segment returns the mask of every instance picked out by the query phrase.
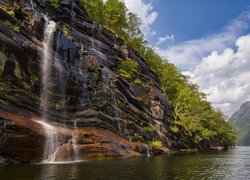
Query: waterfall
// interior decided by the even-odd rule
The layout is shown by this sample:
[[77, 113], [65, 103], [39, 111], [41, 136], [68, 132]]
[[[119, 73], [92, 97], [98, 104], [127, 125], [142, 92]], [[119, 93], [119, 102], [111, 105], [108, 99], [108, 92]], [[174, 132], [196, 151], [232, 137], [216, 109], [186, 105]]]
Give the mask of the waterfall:
[[77, 121], [80, 119], [75, 119], [74, 124], [74, 130], [72, 134], [72, 145], [74, 153], [74, 160], [77, 161], [78, 161], [79, 157], [79, 148], [77, 146], [77, 142], [76, 137], [77, 139], [77, 132], [78, 134], [77, 129]]
[[147, 157], [150, 157], [150, 154], [149, 147], [150, 146], [146, 145], [147, 155]]
[[114, 120], [116, 120], [118, 125], [119, 134], [121, 135], [122, 134], [121, 129], [121, 125], [120, 120], [121, 122], [120, 115], [120, 108], [119, 110], [118, 105], [117, 103], [115, 89], [115, 85], [114, 85], [112, 80], [109, 81], [110, 85], [111, 86], [109, 86], [111, 90], [110, 89], [111, 96], [113, 103], [112, 101], [112, 105], [114, 109], [114, 114], [115, 112], [114, 116]]
[[[72, 145], [74, 153], [74, 161], [78, 161], [79, 157], [78, 159], [79, 155], [79, 148], [77, 146], [76, 137], [75, 136], [77, 135], [74, 134], [75, 132], [73, 132], [72, 137]], [[76, 127], [75, 126], [75, 130], [76, 132]]]
[[45, 24], [44, 33], [43, 48], [41, 65], [42, 77], [42, 89], [40, 99], [40, 106], [42, 114], [42, 122], [39, 123], [43, 126], [46, 136], [46, 140], [44, 150], [44, 158], [43, 156], [44, 162], [49, 161], [50, 157], [56, 149], [58, 145], [57, 134], [56, 128], [46, 123], [49, 109], [49, 100], [50, 80], [52, 61], [52, 49], [54, 33], [56, 29], [56, 23], [52, 21], [50, 21], [45, 17], [46, 22]]
[[49, 94], [50, 80], [52, 61], [52, 56], [51, 51], [52, 53], [52, 47], [54, 34], [56, 27], [56, 23], [52, 21], [50, 21], [46, 18], [45, 17], [46, 22], [44, 32], [43, 48], [41, 65], [42, 73], [42, 88], [40, 100], [41, 100], [41, 108], [43, 121], [46, 121], [49, 108]]
[[38, 121], [43, 127], [45, 131], [46, 136], [46, 140], [44, 149], [43, 160], [45, 162], [52, 162], [54, 161], [53, 156], [54, 153], [55, 155], [55, 151], [56, 151], [59, 144], [58, 137], [58, 133], [56, 127], [53, 126], [43, 121]]
[[31, 8], [32, 9], [34, 9], [34, 5], [33, 0], [30, 0]]

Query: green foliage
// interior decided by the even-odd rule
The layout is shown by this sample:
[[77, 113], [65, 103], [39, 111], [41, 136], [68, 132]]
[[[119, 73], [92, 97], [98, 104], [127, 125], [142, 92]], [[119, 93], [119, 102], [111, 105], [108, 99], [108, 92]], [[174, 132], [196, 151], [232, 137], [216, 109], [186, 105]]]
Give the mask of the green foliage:
[[156, 128], [152, 125], [148, 125], [150, 126], [143, 127], [143, 130], [150, 132], [152, 132], [156, 131]]
[[14, 24], [13, 25], [10, 21], [6, 20], [7, 21], [3, 21], [4, 24], [8, 26], [13, 30], [17, 32], [20, 32], [20, 27], [18, 25]]
[[58, 110], [62, 108], [62, 107], [59, 103], [53, 102], [55, 103], [52, 103], [48, 106], [50, 106], [50, 108], [56, 109], [54, 110]]
[[[214, 109], [206, 99], [206, 95], [199, 91], [199, 87], [195, 84], [191, 83], [188, 77], [181, 74], [181, 72], [174, 65], [163, 59], [157, 54], [154, 51], [147, 43], [140, 29], [141, 21], [135, 14], [129, 12], [123, 1], [117, 0], [108, 0], [105, 2], [102, 0], [80, 0], [80, 3], [94, 21], [109, 29], [117, 34], [136, 50], [143, 57], [147, 64], [155, 73], [158, 79], [158, 84], [167, 100], [169, 101], [174, 109], [175, 117], [175, 123], [184, 128], [183, 138], [187, 138], [191, 139], [195, 142], [198, 143], [203, 140], [209, 140], [214, 137], [218, 137], [220, 142], [226, 145], [234, 144], [236, 137], [234, 128], [226, 122], [226, 117], [220, 112]], [[118, 72], [124, 77], [132, 79], [139, 65], [133, 60], [122, 60], [118, 68]], [[178, 132], [180, 128], [172, 127], [171, 128], [174, 132]], [[140, 84], [142, 83], [140, 79], [135, 79], [134, 83]]]
[[[220, 112], [215, 110], [211, 105], [206, 99], [206, 95], [199, 91], [199, 87], [195, 84], [190, 83], [188, 77], [182, 75], [180, 71], [172, 64], [164, 60], [151, 49], [149, 48], [146, 53], [144, 58], [151, 69], [153, 69], [158, 76], [160, 86], [163, 91], [166, 98], [167, 98], [174, 108], [175, 116], [175, 123], [185, 128], [186, 136], [187, 136], [197, 143], [203, 140], [209, 140], [210, 138], [215, 136], [220, 138], [221, 142], [226, 145], [233, 144], [236, 138], [235, 132], [232, 126], [229, 126], [226, 121], [226, 117]], [[228, 129], [226, 131], [222, 129]]]
[[51, 4], [49, 5], [56, 9], [60, 8], [60, 4], [59, 0], [45, 0], [46, 3]]
[[141, 30], [140, 29], [141, 21], [135, 14], [128, 12], [128, 10], [123, 2], [119, 0], [108, 0], [105, 2], [102, 0], [80, 0], [80, 2], [81, 6], [85, 9], [92, 19], [100, 24], [104, 27], [117, 34], [135, 49], [142, 54], [145, 52], [143, 50], [147, 43], [144, 38], [144, 36]]
[[142, 84], [142, 81], [138, 78], [134, 80], [134, 83], [138, 84]]
[[152, 141], [148, 142], [148, 145], [154, 147], [158, 147], [158, 148], [163, 146], [161, 141]]
[[8, 103], [1, 99], [0, 100], [0, 104], [4, 104], [7, 105]]
[[37, 82], [39, 79], [37, 75], [33, 75], [31, 78], [33, 82]]
[[250, 122], [250, 115], [249, 117], [250, 111], [250, 103], [248, 102], [246, 102], [242, 104], [240, 109], [229, 119], [229, 122], [233, 124], [234, 128], [235, 127], [238, 134], [237, 145], [244, 145], [242, 146], [250, 145]]
[[70, 29], [65, 25], [63, 25], [61, 31], [62, 29], [63, 34], [69, 39], [72, 40], [72, 37], [70, 33]]
[[172, 131], [176, 133], [179, 132], [179, 128], [175, 125], [170, 127]]
[[131, 59], [127, 59], [125, 60], [121, 60], [120, 65], [119, 63], [118, 71], [120, 74], [122, 76], [126, 78], [132, 78], [134, 74], [137, 70], [138, 66], [138, 63], [135, 61]]
[[135, 84], [139, 84], [143, 87], [145, 87], [145, 83], [141, 80], [142, 79], [136, 78], [134, 81]]
[[5, 8], [7, 7], [1, 6], [0, 7], [0, 8], [4, 10], [6, 12], [12, 16], [15, 16], [15, 12], [13, 10], [9, 9]]

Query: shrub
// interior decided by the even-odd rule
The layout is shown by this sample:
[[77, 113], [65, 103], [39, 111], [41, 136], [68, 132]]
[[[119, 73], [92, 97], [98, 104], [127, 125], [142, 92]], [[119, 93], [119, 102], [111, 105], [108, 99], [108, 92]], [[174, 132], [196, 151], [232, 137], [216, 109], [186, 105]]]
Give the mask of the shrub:
[[147, 145], [154, 147], [162, 147], [163, 146], [161, 141], [151, 141], [147, 143], [149, 144]]
[[131, 59], [125, 59], [127, 60], [122, 60], [118, 68], [118, 73], [119, 71], [120, 75], [126, 78], [132, 78], [135, 72], [137, 71], [138, 67], [138, 63], [135, 61]]
[[143, 128], [143, 130], [150, 132], [156, 131], [156, 128], [154, 126], [150, 125], [148, 126]]
[[63, 33], [68, 39], [72, 40], [72, 36], [70, 34], [70, 29], [65, 25], [62, 26], [62, 31]]
[[38, 76], [37, 75], [33, 75], [31, 78], [33, 82], [35, 82], [39, 80]]
[[60, 6], [59, 0], [45, 0], [46, 3], [51, 4], [49, 5], [56, 9], [58, 9]]
[[179, 132], [179, 128], [175, 125], [170, 127], [172, 131], [176, 133]]
[[0, 8], [4, 10], [6, 12], [12, 16], [15, 16], [15, 12], [12, 10], [5, 8], [7, 7], [1, 6]]
[[18, 25], [14, 24], [13, 25], [10, 21], [6, 20], [7, 21], [3, 21], [4, 24], [8, 26], [13, 30], [17, 32], [20, 32], [20, 27]]

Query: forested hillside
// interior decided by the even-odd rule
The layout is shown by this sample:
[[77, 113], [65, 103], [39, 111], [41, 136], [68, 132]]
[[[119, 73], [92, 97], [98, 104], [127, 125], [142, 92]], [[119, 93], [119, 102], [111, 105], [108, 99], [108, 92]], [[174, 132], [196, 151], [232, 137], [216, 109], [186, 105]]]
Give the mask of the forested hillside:
[[239, 145], [249, 146], [250, 144], [250, 102], [248, 101], [246, 102], [245, 102], [241, 105], [240, 109], [236, 112], [229, 118], [229, 122], [233, 124], [236, 128], [237, 132], [238, 132], [239, 136], [237, 143]]
[[12, 0], [0, 0], [0, 163], [60, 162], [93, 159], [99, 159], [170, 154], [175, 152], [206, 151], [213, 149], [225, 149], [233, 145], [236, 137], [235, 129], [226, 121], [227, 117], [221, 112], [214, 109], [204, 93], [200, 92], [199, 87], [191, 82], [188, 77], [184, 76], [176, 66], [158, 55], [146, 40], [140, 26], [142, 21], [134, 14], [129, 12], [124, 3], [118, 0], [108, 0], [104, 2], [100, 0]]
[[173, 106], [175, 114], [175, 126], [172, 127], [174, 131], [179, 132], [180, 127], [184, 127], [186, 134], [186, 138], [191, 138], [197, 143], [203, 140], [208, 140], [214, 136], [219, 137], [220, 141], [226, 144], [233, 144], [236, 138], [236, 134], [234, 129], [230, 123], [226, 122], [227, 117], [221, 112], [213, 108], [210, 102], [208, 102], [205, 94], [199, 91], [199, 87], [195, 84], [191, 83], [188, 77], [181, 74], [179, 69], [165, 59], [161, 58], [148, 43], [140, 29], [141, 21], [136, 15], [128, 11], [124, 3], [118, 0], [108, 0], [104, 3], [103, 0], [80, 0], [83, 9], [84, 7], [93, 20], [99, 23], [104, 27], [111, 30], [121, 37], [138, 52], [143, 57], [147, 64], [155, 73], [158, 79], [158, 84], [162, 90], [165, 96]]

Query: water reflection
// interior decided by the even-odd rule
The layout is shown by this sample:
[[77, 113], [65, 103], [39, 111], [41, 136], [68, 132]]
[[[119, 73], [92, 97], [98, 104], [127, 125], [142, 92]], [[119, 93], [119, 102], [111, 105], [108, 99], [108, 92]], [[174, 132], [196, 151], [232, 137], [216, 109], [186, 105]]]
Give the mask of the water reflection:
[[26, 179], [24, 180], [33, 179], [45, 180], [50, 179], [60, 180], [65, 179], [102, 180], [123, 180], [121, 179], [137, 180], [144, 179], [142, 180], [181, 179], [193, 180], [212, 179], [226, 179], [230, 180], [241, 179], [250, 179], [250, 147], [236, 147], [238, 148], [225, 152], [204, 153], [184, 154], [177, 154], [169, 156], [159, 156], [147, 158], [148, 157], [103, 161], [88, 161], [79, 163], [67, 164], [51, 164], [29, 165], [9, 165], [0, 167], [0, 179]]

